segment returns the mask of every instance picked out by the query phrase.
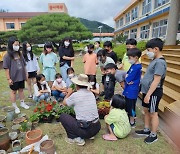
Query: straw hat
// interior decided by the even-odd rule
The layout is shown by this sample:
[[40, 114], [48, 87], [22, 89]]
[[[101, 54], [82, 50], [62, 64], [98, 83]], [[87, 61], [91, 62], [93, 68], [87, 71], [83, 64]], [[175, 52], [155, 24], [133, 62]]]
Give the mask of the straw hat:
[[89, 87], [90, 85], [90, 83], [88, 81], [88, 76], [84, 74], [81, 74], [77, 77], [73, 77], [71, 80], [73, 83], [81, 86], [85, 86]]

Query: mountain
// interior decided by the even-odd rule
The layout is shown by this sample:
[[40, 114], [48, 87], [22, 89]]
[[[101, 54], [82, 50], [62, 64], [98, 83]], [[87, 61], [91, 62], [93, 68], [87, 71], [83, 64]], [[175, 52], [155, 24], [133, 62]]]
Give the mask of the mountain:
[[114, 30], [115, 29], [107, 25], [97, 21], [91, 21], [83, 18], [79, 18], [80, 22], [92, 32], [95, 33], [99, 33], [99, 29], [98, 28], [99, 26], [103, 26], [102, 29], [102, 33], [112, 33]]

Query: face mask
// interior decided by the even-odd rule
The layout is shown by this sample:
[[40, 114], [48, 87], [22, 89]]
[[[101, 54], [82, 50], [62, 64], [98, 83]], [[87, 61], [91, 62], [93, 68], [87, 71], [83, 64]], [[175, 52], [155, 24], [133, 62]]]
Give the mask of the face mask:
[[70, 44], [68, 41], [65, 41], [64, 44], [67, 48]]
[[27, 47], [27, 51], [31, 51], [31, 47]]
[[96, 82], [91, 82], [89, 83], [93, 86], [95, 83]]
[[62, 82], [62, 78], [60, 78], [56, 79], [57, 82], [60, 83]]
[[146, 53], [149, 58], [150, 59], [154, 59], [155, 55], [154, 52], [148, 52]]
[[134, 64], [136, 62], [133, 60], [128, 60], [130, 64]]
[[41, 84], [41, 85], [45, 85], [46, 83], [46, 81], [42, 81]]
[[126, 48], [127, 52], [130, 48]]
[[13, 50], [15, 51], [19, 51], [19, 46], [14, 46], [13, 44]]
[[69, 74], [68, 76], [70, 79], [74, 77], [74, 74]]

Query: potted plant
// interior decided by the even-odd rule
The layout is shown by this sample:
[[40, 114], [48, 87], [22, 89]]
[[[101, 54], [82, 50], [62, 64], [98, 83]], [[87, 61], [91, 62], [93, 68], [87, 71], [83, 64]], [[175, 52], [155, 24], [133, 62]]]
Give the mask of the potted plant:
[[36, 130], [28, 131], [25, 136], [26, 143], [27, 145], [40, 141], [42, 137], [42, 130], [38, 129], [34, 129]]
[[39, 120], [39, 114], [38, 113], [34, 113], [30, 118], [29, 120], [32, 122], [32, 129], [34, 129], [38, 126]]
[[21, 125], [20, 130], [21, 134], [21, 138], [24, 138], [25, 135], [28, 130], [31, 130], [32, 124], [26, 120], [19, 125]]
[[109, 114], [110, 106], [110, 102], [104, 101], [100, 102], [97, 104], [97, 105], [99, 117], [100, 119], [104, 119], [104, 116], [108, 114]]

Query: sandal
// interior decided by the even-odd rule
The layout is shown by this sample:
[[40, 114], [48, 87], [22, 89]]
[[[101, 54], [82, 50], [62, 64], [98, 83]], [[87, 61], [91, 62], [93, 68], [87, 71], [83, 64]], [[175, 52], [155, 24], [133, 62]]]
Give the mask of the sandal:
[[113, 136], [115, 137], [110, 136], [110, 134], [105, 134], [107, 135], [103, 135], [103, 139], [109, 141], [117, 141], [118, 140], [117, 137]]

